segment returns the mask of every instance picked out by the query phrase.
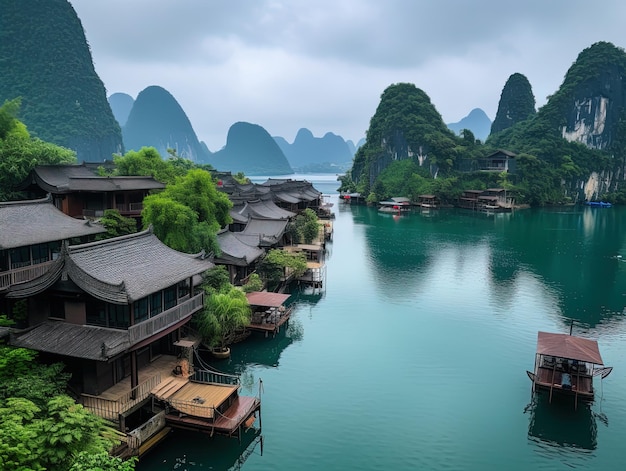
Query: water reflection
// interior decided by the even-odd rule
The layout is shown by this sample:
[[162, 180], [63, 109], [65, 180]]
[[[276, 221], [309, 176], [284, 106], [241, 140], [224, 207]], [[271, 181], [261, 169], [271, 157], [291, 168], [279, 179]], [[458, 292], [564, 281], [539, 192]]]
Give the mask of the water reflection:
[[211, 465], [208, 469], [239, 470], [252, 454], [263, 455], [263, 437], [259, 429], [252, 428], [242, 433], [241, 441], [230, 437], [220, 436], [211, 437], [197, 432], [178, 429], [174, 431], [162, 446], [167, 446], [167, 442], [173, 439], [178, 443], [185, 443], [184, 453], [177, 456], [175, 454], [164, 460], [157, 458], [157, 454], [149, 454], [137, 464], [136, 469], [139, 471], [155, 469], [158, 465], [158, 469], [180, 470], [207, 469], [205, 463], [210, 461]]
[[530, 419], [528, 433], [528, 437], [537, 447], [537, 453], [589, 453], [597, 448], [597, 428], [596, 417], [590, 404], [580, 402], [577, 408], [574, 407], [574, 401], [569, 398], [559, 398], [550, 402], [547, 394], [537, 394], [533, 403], [529, 407]]
[[[470, 257], [475, 261], [484, 256], [485, 273], [476, 273], [475, 278], [484, 280], [495, 297], [505, 302], [514, 292], [520, 276], [527, 275], [538, 279], [557, 294], [559, 310], [562, 314], [565, 329], [573, 319], [579, 324], [592, 328], [622, 314], [624, 307], [623, 294], [626, 290], [626, 251], [624, 236], [626, 227], [626, 208], [610, 208], [606, 209], [571, 207], [535, 210], [522, 210], [499, 217], [487, 217], [483, 214], [468, 211], [441, 209], [434, 218], [425, 218], [418, 214], [402, 216], [398, 221], [380, 217], [374, 208], [352, 207], [354, 223], [366, 225], [367, 257], [378, 287], [385, 296], [393, 297], [398, 294], [389, 280], [402, 279], [405, 286], [427, 286], [432, 283], [431, 274], [445, 257], [455, 257], [462, 268], [464, 258]], [[456, 279], [448, 283], [459, 283]]]

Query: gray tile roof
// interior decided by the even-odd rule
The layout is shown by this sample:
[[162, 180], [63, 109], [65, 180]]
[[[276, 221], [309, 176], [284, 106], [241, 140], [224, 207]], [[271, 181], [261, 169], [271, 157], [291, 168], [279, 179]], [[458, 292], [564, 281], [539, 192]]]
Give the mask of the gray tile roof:
[[6, 249], [62, 240], [107, 232], [103, 226], [84, 220], [76, 219], [66, 215], [56, 208], [47, 198], [43, 200], [34, 200], [10, 202], [0, 202], [0, 249]]
[[240, 239], [237, 233], [225, 230], [217, 234], [218, 243], [222, 252], [220, 256], [215, 258], [215, 262], [218, 263], [241, 266], [247, 266], [263, 255], [264, 251], [256, 246], [250, 246], [245, 242], [246, 238]]
[[27, 348], [39, 351], [73, 357], [101, 361], [105, 361], [123, 352], [130, 347], [129, 331], [92, 326], [72, 324], [62, 321], [47, 321], [23, 333], [12, 334], [9, 342], [11, 346]]
[[68, 253], [66, 263], [66, 273], [80, 288], [99, 299], [118, 304], [128, 304], [212, 268], [214, 264], [207, 259], [201, 259], [199, 255], [186, 254], [169, 248], [154, 235], [150, 229], [142, 232], [97, 242], [68, 247]]
[[44, 190], [56, 194], [83, 191], [105, 192], [139, 190], [163, 189], [166, 185], [149, 176], [129, 176], [103, 177], [95, 175], [92, 169], [82, 165], [48, 165], [38, 166], [33, 169], [26, 180], [18, 186], [24, 188], [31, 184], [35, 184]]
[[288, 222], [287, 220], [282, 220], [262, 219], [251, 217], [244, 230], [240, 234], [247, 236], [256, 236], [260, 242], [257, 245], [267, 246], [276, 244], [283, 235], [287, 226]]
[[235, 207], [231, 211], [231, 217], [239, 223], [243, 217], [246, 222], [249, 217], [253, 217], [269, 219], [289, 219], [295, 216], [295, 213], [286, 210], [279, 207], [271, 200], [253, 200], [245, 203], [241, 206]]

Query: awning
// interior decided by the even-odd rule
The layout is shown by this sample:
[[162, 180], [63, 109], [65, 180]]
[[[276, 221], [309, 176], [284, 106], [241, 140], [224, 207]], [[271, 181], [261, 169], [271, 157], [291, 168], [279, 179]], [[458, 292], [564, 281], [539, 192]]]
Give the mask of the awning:
[[246, 294], [248, 301], [250, 305], [265, 307], [280, 307], [291, 296], [288, 294], [277, 293], [271, 292], [251, 292]]
[[537, 354], [548, 355], [568, 359], [577, 360], [596, 364], [603, 365], [603, 361], [599, 351], [597, 341], [565, 334], [541, 332], [538, 332], [537, 349]]

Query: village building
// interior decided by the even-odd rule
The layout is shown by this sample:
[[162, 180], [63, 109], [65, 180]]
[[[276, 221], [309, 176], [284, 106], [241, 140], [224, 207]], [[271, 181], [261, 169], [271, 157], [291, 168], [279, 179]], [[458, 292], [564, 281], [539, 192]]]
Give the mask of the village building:
[[77, 218], [89, 217], [93, 218], [102, 217], [105, 210], [112, 209], [118, 210], [122, 216], [135, 218], [139, 220], [143, 206], [143, 198], [151, 192], [164, 189], [166, 185], [148, 176], [98, 176], [93, 165], [83, 164], [74, 165], [46, 165], [36, 166], [24, 181], [19, 184], [15, 189], [24, 191], [32, 198], [39, 198], [51, 193], [55, 206], [68, 215]]
[[0, 312], [8, 315], [12, 314], [15, 296], [13, 294], [31, 286], [35, 280], [44, 278], [51, 273], [57, 273], [61, 268], [63, 261], [61, 257], [62, 245], [70, 241], [83, 242], [92, 241], [97, 235], [107, 232], [104, 227], [86, 220], [80, 220], [69, 217], [57, 209], [52, 203], [52, 199], [50, 197], [42, 199], [10, 202], [0, 202], [0, 275]]
[[[72, 376], [70, 384], [86, 407], [110, 420], [119, 418], [121, 430], [125, 416], [150, 395], [150, 390], [160, 382], [160, 377], [154, 376], [140, 380], [140, 371], [161, 355], [177, 354], [175, 343], [181, 338], [181, 330], [203, 306], [203, 292], [198, 289], [202, 273], [215, 265], [201, 254], [191, 255], [178, 252], [164, 245], [149, 229], [135, 234], [78, 245], [62, 245], [57, 269], [12, 289], [4, 297], [11, 299], [28, 299], [28, 329], [12, 334], [8, 343], [13, 346], [28, 348], [40, 352], [44, 360], [64, 362]], [[113, 399], [108, 391], [123, 381], [129, 377], [128, 385]], [[168, 369], [175, 368], [175, 356]]]

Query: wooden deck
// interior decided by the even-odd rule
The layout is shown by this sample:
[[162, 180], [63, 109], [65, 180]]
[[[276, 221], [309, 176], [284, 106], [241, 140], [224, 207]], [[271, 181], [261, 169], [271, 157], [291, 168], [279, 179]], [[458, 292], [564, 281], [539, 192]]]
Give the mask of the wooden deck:
[[564, 371], [557, 369], [542, 367], [538, 367], [535, 379], [536, 386], [542, 389], [550, 390], [551, 389], [555, 392], [576, 395], [585, 399], [593, 399], [594, 395], [592, 377], [588, 375], [579, 375], [575, 373], [570, 374], [571, 384], [571, 389], [562, 387]]
[[288, 307], [280, 316], [275, 323], [251, 323], [245, 328], [252, 331], [268, 333], [277, 333], [282, 325], [285, 324], [290, 317], [292, 311], [292, 307]]
[[229, 408], [223, 413], [218, 413], [218, 417], [212, 421], [204, 418], [185, 415], [173, 412], [166, 415], [166, 419], [169, 424], [182, 428], [219, 434], [232, 435], [239, 430], [246, 420], [253, 415], [256, 411], [260, 411], [260, 400], [254, 397], [244, 396], [236, 398]]

